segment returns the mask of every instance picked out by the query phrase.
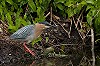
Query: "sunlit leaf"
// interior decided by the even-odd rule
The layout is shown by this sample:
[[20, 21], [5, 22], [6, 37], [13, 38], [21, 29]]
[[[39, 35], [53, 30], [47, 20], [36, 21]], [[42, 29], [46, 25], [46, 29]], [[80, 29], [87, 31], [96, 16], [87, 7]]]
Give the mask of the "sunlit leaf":
[[66, 11], [66, 12], [68, 15], [68, 17], [70, 17], [74, 15], [74, 13], [72, 12], [74, 12], [72, 8], [68, 8]]
[[60, 4], [57, 4], [57, 7], [61, 10], [65, 9], [63, 8], [65, 7]]
[[4, 0], [1, 2], [4, 7], [5, 7], [6, 3], [5, 5], [5, 0]]
[[63, 3], [67, 0], [54, 0], [54, 2], [59, 3]]
[[34, 44], [42, 40], [42, 37], [38, 37], [37, 39], [32, 41], [32, 45], [34, 46]]
[[65, 1], [67, 2], [63, 4], [66, 6], [71, 7], [73, 5], [72, 2], [73, 1]]
[[21, 25], [22, 23], [25, 27], [27, 24], [27, 22], [23, 19], [19, 19], [21, 20]]
[[94, 1], [92, 0], [86, 0], [87, 3], [94, 4]]
[[24, 19], [28, 18], [27, 17], [26, 13], [25, 12]]
[[54, 51], [54, 48], [53, 47], [49, 47], [44, 50], [44, 54], [47, 55], [49, 53]]
[[13, 25], [12, 19], [10, 14], [8, 13], [7, 12], [6, 17], [10, 25]]
[[42, 4], [42, 0], [39, 0], [39, 3]]
[[29, 0], [28, 5], [33, 9], [31, 10], [36, 11], [36, 7], [34, 2], [32, 1], [34, 0]]
[[46, 39], [46, 44], [48, 42], [49, 38], [47, 36]]
[[1, 18], [4, 22], [4, 20], [5, 18], [3, 14]]
[[11, 0], [6, 0], [6, 2], [10, 3], [8, 4], [13, 4], [13, 1]]
[[40, 22], [45, 21], [45, 17], [40, 17], [42, 18], [35, 18], [35, 23], [38, 22]]
[[37, 11], [37, 15], [41, 15], [41, 7], [38, 7]]
[[79, 4], [83, 4], [83, 5], [87, 4], [86, 1], [83, 1]]
[[0, 5], [0, 12], [1, 16], [3, 12], [2, 8], [2, 5]]
[[17, 30], [15, 26], [9, 24], [8, 29], [13, 30], [10, 32], [15, 31]]
[[21, 0], [18, 0], [19, 3]]
[[15, 25], [17, 29], [19, 28], [21, 24], [21, 21], [18, 17], [15, 21], [16, 25]]
[[92, 21], [92, 16], [88, 15], [87, 16], [87, 21], [90, 26]]

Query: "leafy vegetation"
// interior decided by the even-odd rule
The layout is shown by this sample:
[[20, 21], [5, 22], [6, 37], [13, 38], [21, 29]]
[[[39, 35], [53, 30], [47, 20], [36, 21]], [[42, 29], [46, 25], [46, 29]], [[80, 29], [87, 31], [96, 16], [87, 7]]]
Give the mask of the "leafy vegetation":
[[[10, 32], [13, 32], [19, 29], [21, 26], [22, 24], [23, 26], [33, 23], [40, 22], [46, 20], [45, 16], [46, 12], [49, 12], [50, 11], [50, 7], [54, 7], [53, 8], [54, 13], [58, 13], [60, 15], [64, 18], [68, 17], [69, 18], [76, 14], [79, 14], [80, 11], [83, 6], [85, 5], [87, 6], [87, 10], [91, 9], [90, 10], [89, 13], [85, 16], [87, 17], [87, 21], [91, 27], [93, 22], [94, 26], [97, 36], [98, 34], [99, 36], [100, 30], [99, 28], [100, 24], [99, 20], [100, 18], [100, 11], [99, 13], [100, 9], [100, 5], [99, 0], [1, 0], [0, 3], [0, 19], [4, 21], [7, 21], [7, 23], [9, 26]], [[94, 21], [94, 22], [91, 21], [95, 20]]]
[[[30, 24], [34, 24], [38, 22], [41, 22], [47, 20], [47, 21], [51, 21], [52, 20], [48, 19], [46, 15], [51, 13], [51, 6], [52, 8], [52, 14], [50, 15], [56, 15], [60, 18], [61, 18], [62, 21], [68, 19], [75, 17], [74, 21], [81, 21], [85, 23], [81, 25], [83, 26], [81, 27], [85, 26], [86, 30], [80, 29], [78, 30], [83, 36], [80, 37], [84, 38], [82, 37], [86, 34], [84, 33], [89, 34], [85, 32], [89, 31], [88, 30], [88, 28], [93, 28], [94, 30], [94, 31], [96, 38], [95, 42], [99, 42], [100, 40], [100, 20], [99, 22], [100, 16], [99, 17], [100, 13], [100, 4], [99, 0], [0, 0], [0, 20], [1, 20], [7, 24], [8, 24], [8, 26], [9, 32], [13, 33], [14, 32], [23, 26], [29, 25]], [[66, 41], [68, 41], [70, 44], [70, 41], [72, 41], [76, 43], [77, 45], [78, 40], [77, 41], [78, 36], [75, 34], [77, 36], [70, 37], [72, 38], [71, 40], [66, 40], [68, 38], [64, 38], [66, 37], [65, 33], [69, 33], [63, 28], [64, 27], [66, 27], [65, 23], [61, 24], [59, 24], [62, 29], [60, 29], [54, 30], [55, 34], [57, 34], [57, 35], [53, 37], [56, 37], [56, 39], [54, 38], [50, 38], [53, 36], [49, 37], [51, 36], [47, 37], [45, 37], [44, 41], [42, 40], [44, 39], [40, 37], [32, 42], [32, 46], [33, 44], [35, 47], [35, 43], [37, 43], [36, 45], [36, 49], [38, 44], [40, 40], [42, 45], [42, 42], [44, 42], [48, 44], [50, 44], [48, 45], [51, 47], [47, 48], [48, 46], [46, 44], [43, 49], [45, 54], [46, 53], [47, 55], [48, 53], [51, 52], [62, 54], [67, 54], [65, 53], [67, 52], [63, 51], [67, 49], [68, 52], [68, 48], [71, 49], [73, 48], [69, 48], [69, 45], [66, 49], [64, 42], [65, 43], [63, 39], [61, 37], [62, 34], [65, 34], [62, 36]], [[53, 46], [58, 44], [59, 46], [61, 41], [62, 42], [62, 46], [54, 48], [53, 49], [52, 44]], [[86, 43], [91, 42], [91, 38], [89, 42], [87, 39]], [[83, 10], [84, 14], [83, 12], [82, 17], [80, 17]], [[84, 7], [86, 6], [86, 8], [84, 11]], [[98, 56], [97, 60], [100, 60]], [[81, 44], [81, 40], [80, 43], [78, 45]], [[85, 40], [83, 39], [84, 41], [85, 44]], [[88, 37], [86, 36], [85, 36], [86, 38]], [[73, 38], [75, 40], [72, 40]], [[41, 49], [41, 48], [42, 47], [38, 48]], [[45, 51], [44, 49], [46, 47]], [[90, 49], [92, 48], [90, 47], [89, 47]], [[80, 49], [79, 47], [78, 50]], [[59, 51], [54, 51], [57, 50]], [[62, 28], [62, 24], [63, 26]], [[52, 30], [51, 32], [53, 32]], [[83, 47], [82, 49], [84, 49]], [[50, 19], [50, 16], [49, 17]], [[68, 25], [67, 26], [68, 28]], [[56, 43], [53, 43], [54, 42]], [[56, 54], [55, 55], [56, 57]]]
[[[0, 17], [3, 21], [7, 20], [9, 27], [9, 28], [11, 31], [12, 32], [17, 31], [15, 30], [19, 30], [18, 29], [21, 25], [25, 25], [23, 26], [30, 24], [34, 21], [35, 23], [38, 22], [46, 20], [45, 19], [44, 12], [46, 11], [50, 1], [48, 0], [49, 1], [42, 0], [44, 1], [41, 0], [37, 1], [39, 0], [35, 0], [33, 3], [33, 0], [15, 0], [17, 1], [13, 0], [4, 0], [0, 1]], [[34, 15], [35, 12], [36, 15]]]

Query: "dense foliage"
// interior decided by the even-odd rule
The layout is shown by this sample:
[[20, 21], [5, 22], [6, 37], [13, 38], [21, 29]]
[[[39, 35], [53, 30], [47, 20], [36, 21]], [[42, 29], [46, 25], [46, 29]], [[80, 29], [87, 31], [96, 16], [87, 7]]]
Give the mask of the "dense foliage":
[[[59, 17], [62, 21], [61, 21], [62, 23], [65, 19], [67, 22], [67, 18], [69, 20], [75, 17], [75, 20], [81, 22], [79, 23], [84, 22], [82, 25], [83, 28], [84, 24], [87, 30], [85, 31], [81, 29], [77, 29], [78, 33], [80, 30], [81, 35], [84, 35], [81, 37], [84, 37], [86, 31], [88, 31], [88, 28], [93, 28], [94, 30], [94, 34], [96, 37], [95, 42], [100, 42], [100, 20], [99, 22], [100, 16], [100, 4], [99, 0], [0, 0], [0, 20], [3, 20], [1, 21], [6, 23], [3, 23], [8, 25], [9, 32], [13, 33], [14, 32], [23, 26], [29, 25], [30, 24], [34, 24], [38, 22], [41, 22], [46, 20], [49, 21], [53, 21], [49, 19], [52, 17], [50, 17], [51, 15]], [[41, 36], [46, 38], [41, 38], [41, 37], [36, 40], [35, 39], [32, 43], [33, 46], [34, 44], [34, 48], [38, 46], [40, 50], [42, 48], [37, 44], [34, 43], [38, 43], [36, 42], [41, 41], [41, 46], [44, 42], [46, 43], [50, 43], [47, 45], [45, 44], [43, 47], [43, 49], [46, 47], [46, 48], [47, 49], [43, 50], [41, 52], [44, 51], [44, 54], [46, 54], [50, 52], [54, 51], [54, 53], [58, 53], [58, 52], [62, 54], [67, 54], [68, 51], [70, 53], [69, 49], [73, 51], [72, 52], [76, 51], [75, 49], [76, 47], [79, 51], [81, 47], [82, 49], [82, 51], [80, 53], [83, 52], [84, 48], [79, 45], [79, 44], [83, 44], [81, 42], [85, 43], [86, 45], [91, 44], [91, 38], [89, 41], [87, 36], [85, 36], [85, 38], [81, 41], [80, 37], [79, 39], [77, 34], [76, 36], [77, 33], [74, 33], [74, 29], [73, 31], [72, 29], [74, 36], [72, 34], [71, 39], [64, 38], [67, 36], [65, 33], [66, 32], [68, 34], [66, 31], [66, 29], [64, 30], [62, 26], [63, 24], [65, 28], [66, 26], [64, 22], [62, 25], [58, 24], [60, 25], [59, 28], [62, 27], [61, 29], [54, 30], [55, 34], [55, 36], [49, 36], [50, 38], [44, 35]], [[73, 45], [74, 41], [76, 45], [78, 41], [78, 48], [77, 48], [75, 44], [75, 48], [70, 48], [69, 47], [69, 45], [66, 49], [66, 45], [63, 45], [64, 41], [68, 41], [68, 45], [71, 40]], [[96, 56], [94, 57], [98, 60], [97, 64], [100, 65], [100, 64], [98, 64], [100, 60], [100, 53], [97, 54], [95, 53]], [[97, 46], [95, 50], [94, 50], [93, 46], [92, 48], [89, 46], [90, 49], [96, 52], [97, 51], [98, 53], [98, 49], [100, 51], [98, 48], [100, 46]], [[51, 46], [54, 45], [60, 45], [60, 43], [63, 44], [59, 47], [53, 48]], [[49, 13], [50, 14], [47, 18], [46, 15]], [[9, 43], [12, 41], [7, 41], [5, 42]], [[76, 27], [72, 27], [71, 25], [71, 27], [76, 29]], [[54, 34], [52, 30], [51, 33], [52, 34]], [[69, 31], [70, 35], [71, 34], [70, 32], [72, 31]], [[5, 57], [8, 54], [6, 53]], [[52, 12], [51, 14], [51, 10], [52, 8]], [[96, 44], [94, 45], [98, 45], [100, 44]], [[88, 51], [86, 53], [90, 53]], [[5, 53], [1, 53], [4, 55]], [[85, 23], [88, 23], [88, 25], [86, 24]], [[55, 40], [56, 35], [57, 37]], [[10, 47], [8, 46], [5, 48]], [[47, 47], [50, 46], [48, 49]], [[63, 36], [60, 35], [64, 34], [63, 35]], [[2, 41], [1, 44], [3, 44]], [[15, 43], [16, 45], [18, 44], [16, 43]], [[75, 54], [77, 55], [79, 53]], [[83, 54], [85, 54], [85, 53], [81, 53]], [[84, 39], [86, 38], [87, 40]], [[85, 6], [85, 10], [84, 8]], [[1, 35], [0, 37], [1, 39]], [[61, 38], [62, 36], [63, 38]], [[10, 44], [6, 44], [8, 45]], [[74, 45], [72, 46], [74, 47]], [[85, 49], [87, 50], [89, 49]], [[91, 56], [93, 56], [92, 54]], [[68, 28], [68, 25], [67, 26]], [[90, 38], [90, 35], [89, 36]], [[53, 43], [54, 42], [56, 43]], [[58, 51], [55, 51], [56, 50]]]
[[[99, 13], [100, 9], [99, 0], [0, 0], [0, 19], [4, 21], [8, 21], [7, 22], [9, 26], [9, 30], [10, 28], [11, 32], [13, 32], [17, 30], [22, 26], [20, 25], [25, 25], [23, 26], [33, 23], [40, 22], [46, 20], [45, 15], [48, 14], [46, 13], [50, 11], [50, 7], [53, 7], [53, 12], [62, 15], [63, 18], [67, 17], [69, 18], [74, 15], [77, 14], [79, 14], [80, 11], [83, 6], [85, 5], [87, 6], [87, 10], [91, 9], [90, 10], [89, 13], [86, 15], [87, 19], [87, 21], [91, 27], [92, 23], [94, 24], [95, 31], [96, 29], [96, 34], [99, 34], [100, 32], [99, 25], [100, 27], [100, 21], [99, 23], [100, 15], [99, 17], [100, 13], [100, 11]], [[94, 22], [91, 21], [95, 20], [94, 21]]]

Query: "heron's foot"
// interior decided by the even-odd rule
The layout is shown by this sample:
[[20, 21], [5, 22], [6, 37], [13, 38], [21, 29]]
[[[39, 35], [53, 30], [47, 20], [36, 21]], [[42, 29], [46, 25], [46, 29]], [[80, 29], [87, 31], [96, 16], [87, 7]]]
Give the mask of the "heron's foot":
[[31, 56], [35, 56], [35, 53], [26, 46], [26, 43], [23, 44], [23, 45], [27, 52], [29, 52], [29, 53], [33, 55]]

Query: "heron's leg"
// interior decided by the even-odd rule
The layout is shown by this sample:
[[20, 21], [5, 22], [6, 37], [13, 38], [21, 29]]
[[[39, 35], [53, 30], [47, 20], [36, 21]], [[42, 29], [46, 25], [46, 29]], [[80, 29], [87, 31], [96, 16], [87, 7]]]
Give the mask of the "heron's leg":
[[34, 56], [35, 56], [35, 53], [30, 50], [26, 45], [26, 43], [25, 41], [23, 45], [24, 47], [27, 51], [28, 52]]

